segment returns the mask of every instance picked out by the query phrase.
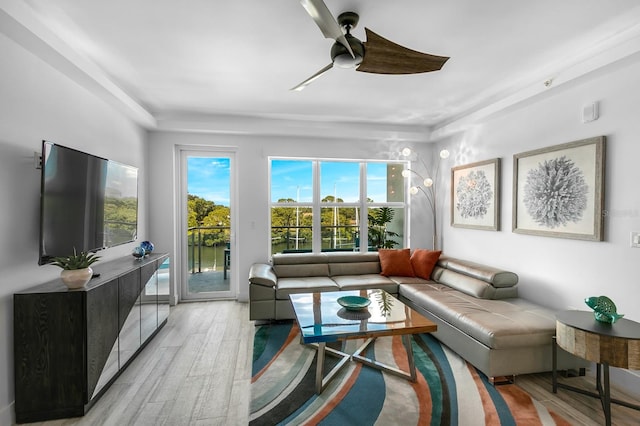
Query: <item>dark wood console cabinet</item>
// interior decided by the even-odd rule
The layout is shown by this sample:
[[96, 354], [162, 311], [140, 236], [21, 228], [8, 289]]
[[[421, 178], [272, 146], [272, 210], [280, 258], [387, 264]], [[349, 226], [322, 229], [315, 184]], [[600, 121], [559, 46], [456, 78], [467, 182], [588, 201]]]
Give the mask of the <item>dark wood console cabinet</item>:
[[140, 260], [131, 257], [96, 263], [91, 268], [101, 276], [93, 278], [85, 288], [71, 291], [58, 279], [14, 294], [14, 357], [16, 422], [21, 423], [80, 416], [84, 415], [122, 371], [166, 322], [169, 314], [169, 297], [168, 286], [169, 258], [167, 254], [152, 254]]

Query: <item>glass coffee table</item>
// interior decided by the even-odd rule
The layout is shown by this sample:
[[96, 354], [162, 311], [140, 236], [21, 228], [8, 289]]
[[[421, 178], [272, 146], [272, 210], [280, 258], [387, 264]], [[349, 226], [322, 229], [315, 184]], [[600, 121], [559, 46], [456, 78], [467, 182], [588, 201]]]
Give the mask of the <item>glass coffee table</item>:
[[[414, 334], [435, 332], [438, 326], [384, 290], [369, 290], [292, 294], [290, 298], [300, 330], [302, 343], [314, 345], [317, 349], [316, 384], [316, 393], [320, 394], [341, 369], [350, 361], [357, 361], [369, 366], [404, 378], [416, 382], [416, 373], [410, 336]], [[381, 363], [364, 356], [368, 347], [377, 337], [401, 335], [408, 358], [408, 372]], [[346, 340], [367, 339], [354, 353], [350, 354], [328, 347], [326, 343]], [[324, 361], [326, 353], [342, 358], [328, 374], [324, 376]]]

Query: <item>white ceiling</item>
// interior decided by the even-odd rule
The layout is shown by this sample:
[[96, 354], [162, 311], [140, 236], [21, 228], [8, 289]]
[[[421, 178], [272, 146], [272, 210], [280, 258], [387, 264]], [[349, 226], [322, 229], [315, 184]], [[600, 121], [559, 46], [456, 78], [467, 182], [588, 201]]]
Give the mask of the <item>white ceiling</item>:
[[[528, 1], [502, 0], [345, 0], [325, 0], [334, 17], [345, 10], [360, 13], [360, 24], [352, 33], [364, 42], [364, 26], [391, 40], [418, 51], [452, 57], [439, 72], [401, 76], [377, 75], [335, 68], [299, 93], [288, 90], [329, 63], [332, 40], [327, 40], [297, 0], [191, 0], [187, 1], [153, 0], [2, 0], [2, 4], [23, 3], [40, 23], [108, 76], [126, 95], [156, 120], [195, 116], [229, 116], [427, 126], [435, 129], [519, 92], [533, 94], [546, 89], [542, 82], [552, 78], [553, 83], [571, 80], [610, 61], [634, 53], [635, 47], [614, 55], [610, 53], [639, 33], [640, 11], [637, 0], [544, 0]], [[592, 62], [597, 55], [605, 59]]]

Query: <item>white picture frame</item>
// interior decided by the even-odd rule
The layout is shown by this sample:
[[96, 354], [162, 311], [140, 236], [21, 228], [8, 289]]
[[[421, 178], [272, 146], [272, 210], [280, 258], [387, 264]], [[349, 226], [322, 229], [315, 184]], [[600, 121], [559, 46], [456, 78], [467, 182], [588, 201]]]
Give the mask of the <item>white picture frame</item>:
[[596, 241], [604, 241], [604, 214], [605, 136], [600, 136], [526, 152], [514, 155], [513, 180], [513, 210], [512, 231], [516, 233], [555, 237]]
[[500, 159], [497, 158], [454, 167], [451, 170], [451, 226], [456, 227], [495, 231], [500, 230]]

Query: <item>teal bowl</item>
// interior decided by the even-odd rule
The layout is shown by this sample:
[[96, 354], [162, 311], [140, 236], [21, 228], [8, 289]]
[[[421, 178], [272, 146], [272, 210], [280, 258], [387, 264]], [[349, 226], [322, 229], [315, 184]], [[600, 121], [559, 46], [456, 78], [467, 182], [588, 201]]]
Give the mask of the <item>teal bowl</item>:
[[361, 310], [367, 307], [371, 302], [368, 298], [359, 296], [344, 296], [337, 299], [338, 304], [339, 304], [348, 310]]

